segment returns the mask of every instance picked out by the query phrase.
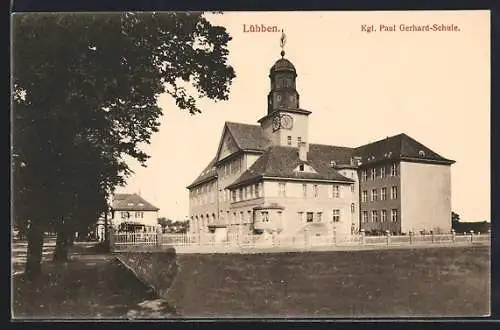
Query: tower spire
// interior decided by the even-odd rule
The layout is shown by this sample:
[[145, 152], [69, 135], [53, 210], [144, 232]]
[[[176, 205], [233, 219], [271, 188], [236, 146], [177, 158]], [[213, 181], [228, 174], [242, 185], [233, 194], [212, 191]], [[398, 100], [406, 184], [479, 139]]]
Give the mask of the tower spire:
[[280, 39], [280, 46], [282, 50], [281, 51], [281, 57], [284, 58], [285, 53], [284, 48], [287, 39], [286, 38], [286, 34], [285, 34], [283, 29], [282, 28], [282, 33]]

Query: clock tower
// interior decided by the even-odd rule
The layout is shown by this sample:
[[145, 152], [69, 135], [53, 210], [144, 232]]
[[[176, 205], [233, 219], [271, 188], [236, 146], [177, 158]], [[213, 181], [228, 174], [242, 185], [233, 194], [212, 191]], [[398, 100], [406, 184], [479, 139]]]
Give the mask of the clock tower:
[[296, 85], [297, 72], [294, 66], [289, 60], [285, 58], [285, 53], [283, 49], [286, 40], [286, 36], [282, 32], [281, 43], [281, 59], [277, 60], [271, 68], [269, 76], [270, 80], [270, 90], [268, 97], [267, 115], [259, 120], [259, 122], [272, 145], [277, 145], [297, 147], [300, 142], [305, 142], [307, 145], [308, 131], [308, 116], [311, 112], [300, 108], [299, 103], [299, 93], [297, 92]]
[[[289, 60], [282, 57], [273, 66], [270, 71], [269, 77], [270, 79], [270, 91], [268, 95], [268, 114], [269, 114], [282, 108], [295, 109], [299, 108], [299, 95], [296, 89], [296, 78], [297, 76], [295, 68]], [[282, 56], [284, 56], [284, 51], [281, 52]]]

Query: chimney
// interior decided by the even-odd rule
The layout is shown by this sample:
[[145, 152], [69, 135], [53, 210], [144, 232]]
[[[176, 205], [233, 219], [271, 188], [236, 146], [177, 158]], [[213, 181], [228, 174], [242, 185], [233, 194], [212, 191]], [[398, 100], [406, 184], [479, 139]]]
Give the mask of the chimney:
[[307, 155], [308, 151], [307, 144], [304, 142], [300, 142], [298, 146], [299, 150], [299, 159], [302, 161], [307, 161]]

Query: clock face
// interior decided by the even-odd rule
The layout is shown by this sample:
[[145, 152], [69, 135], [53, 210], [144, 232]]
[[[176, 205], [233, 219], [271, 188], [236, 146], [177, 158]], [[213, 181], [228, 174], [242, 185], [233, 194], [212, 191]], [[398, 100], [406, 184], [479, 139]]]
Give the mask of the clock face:
[[280, 129], [281, 124], [280, 121], [280, 116], [275, 116], [273, 119], [272, 126], [273, 124], [273, 131], [275, 131], [279, 129]]
[[281, 118], [281, 126], [286, 129], [292, 129], [293, 125], [293, 118], [289, 115], [283, 115]]

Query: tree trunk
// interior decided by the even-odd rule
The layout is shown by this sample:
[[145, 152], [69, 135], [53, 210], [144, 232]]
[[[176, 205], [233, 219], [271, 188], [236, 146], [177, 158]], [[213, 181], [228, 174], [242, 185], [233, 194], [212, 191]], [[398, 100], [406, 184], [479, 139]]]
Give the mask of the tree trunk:
[[107, 208], [104, 215], [104, 247], [106, 252], [109, 252], [111, 249], [111, 244], [109, 234], [110, 236], [108, 220], [108, 215]]
[[65, 225], [64, 220], [62, 220], [58, 227], [56, 243], [56, 247], [53, 256], [53, 261], [61, 263], [69, 261], [68, 260], [68, 247], [67, 230]]
[[27, 258], [25, 266], [25, 272], [26, 278], [31, 280], [37, 278], [41, 273], [41, 265], [43, 246], [44, 234], [40, 224], [36, 223], [40, 221], [33, 221], [28, 231], [27, 235], [28, 241], [27, 254]]

